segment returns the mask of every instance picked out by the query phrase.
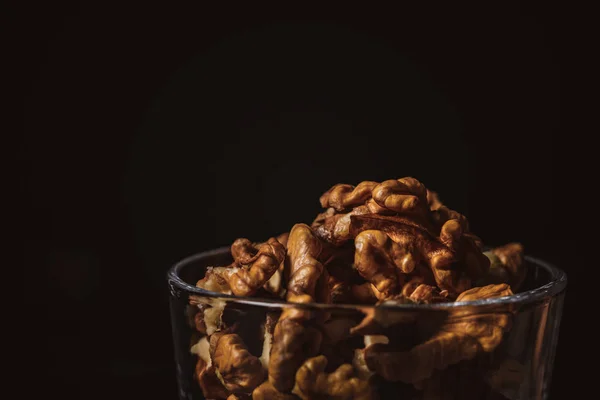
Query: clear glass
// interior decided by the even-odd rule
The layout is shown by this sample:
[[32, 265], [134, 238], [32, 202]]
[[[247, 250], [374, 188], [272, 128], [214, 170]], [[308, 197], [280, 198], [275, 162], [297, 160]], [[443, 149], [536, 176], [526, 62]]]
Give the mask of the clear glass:
[[[326, 304], [297, 305], [268, 299], [244, 298], [206, 291], [195, 286], [208, 266], [225, 266], [232, 262], [228, 247], [191, 256], [172, 267], [168, 273], [171, 316], [180, 400], [205, 399], [198, 380], [199, 349], [209, 343], [207, 335], [214, 329], [214, 324], [206, 319], [208, 308], [221, 313], [223, 323], [234, 326], [250, 353], [267, 365], [268, 347], [264, 347], [266, 317], [276, 318], [284, 309], [309, 312], [321, 332], [320, 346], [296, 345], [301, 360], [324, 354], [328, 361], [324, 374], [331, 372], [343, 363], [352, 365], [351, 374], [365, 381], [368, 386], [368, 394], [354, 397], [364, 399], [512, 399], [547, 399], [567, 282], [566, 273], [544, 261], [527, 256], [528, 274], [524, 287], [532, 289], [512, 296], [483, 300], [423, 305], [400, 304], [375, 306]], [[285, 398], [250, 394], [257, 382], [269, 379], [267, 369], [255, 363], [252, 372], [255, 381], [241, 389], [237, 384], [238, 399]], [[313, 388], [321, 380], [321, 394], [303, 398], [354, 398], [350, 395], [335, 397], [335, 378], [331, 374], [326, 384], [313, 373], [302, 385]], [[224, 390], [218, 375], [213, 370], [212, 381], [208, 374], [203, 377], [210, 398], [225, 399], [231, 392]], [[436, 340], [458, 325], [480, 339], [477, 345], [453, 336], [450, 341]], [[363, 347], [367, 344], [381, 342], [375, 345], [383, 349], [381, 354], [371, 352], [369, 368], [365, 367]], [[351, 334], [350, 329], [362, 322], [367, 314], [375, 319], [365, 328]], [[406, 348], [390, 347], [393, 341], [411, 344]], [[349, 385], [349, 375], [345, 376], [340, 385]]]

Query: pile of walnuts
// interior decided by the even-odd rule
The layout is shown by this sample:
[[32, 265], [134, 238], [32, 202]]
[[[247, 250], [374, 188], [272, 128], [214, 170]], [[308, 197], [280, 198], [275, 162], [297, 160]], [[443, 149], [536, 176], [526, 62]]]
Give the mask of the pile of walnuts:
[[[470, 311], [464, 307], [425, 311], [393, 306], [399, 304], [423, 304], [484, 299], [511, 295], [522, 284], [525, 274], [522, 246], [516, 242], [484, 253], [481, 240], [471, 232], [466, 217], [442, 205], [435, 192], [429, 191], [414, 177], [380, 182], [365, 181], [357, 185], [337, 184], [321, 196], [320, 203], [325, 210], [310, 225], [298, 223], [288, 232], [263, 243], [254, 243], [247, 239], [238, 239], [231, 246], [232, 265], [209, 267], [197, 286], [208, 291], [244, 296], [285, 299], [289, 307], [242, 310], [239, 304], [209, 297], [190, 296], [191, 323], [202, 337], [191, 349], [197, 356], [195, 377], [207, 399], [373, 399], [382, 398], [382, 387], [410, 398], [440, 398], [440, 388], [450, 375], [464, 372], [466, 364], [478, 362], [496, 350], [511, 325], [511, 309]], [[311, 308], [311, 304], [354, 304], [348, 313], [338, 313], [321, 306]]]

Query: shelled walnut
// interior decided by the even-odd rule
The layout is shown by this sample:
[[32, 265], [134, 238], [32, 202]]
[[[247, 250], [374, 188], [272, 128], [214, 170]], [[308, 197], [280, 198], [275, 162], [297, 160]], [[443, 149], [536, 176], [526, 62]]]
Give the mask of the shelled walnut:
[[[444, 205], [438, 195], [412, 177], [379, 182], [365, 181], [356, 185], [336, 184], [318, 199], [324, 210], [309, 224], [297, 223], [288, 231], [262, 242], [253, 242], [246, 238], [236, 239], [230, 249], [232, 262], [227, 266], [210, 266], [196, 285], [205, 291], [240, 297], [263, 297], [286, 302], [260, 312], [235, 312], [236, 303], [199, 295], [190, 297], [188, 320], [197, 335], [205, 335], [192, 350], [197, 356], [196, 377], [205, 397], [219, 399], [379, 399], [378, 382], [386, 382], [387, 386], [401, 388], [402, 392], [437, 398], [441, 386], [452, 374], [469, 375], [465, 365], [495, 352], [511, 327], [513, 309], [507, 308], [436, 307], [447, 303], [479, 300], [512, 295], [523, 283], [526, 273], [522, 244], [515, 243], [485, 251], [481, 239], [472, 233], [466, 217]], [[328, 305], [343, 305], [349, 313], [341, 315], [330, 312]], [[497, 374], [485, 379], [495, 382], [499, 379]]]

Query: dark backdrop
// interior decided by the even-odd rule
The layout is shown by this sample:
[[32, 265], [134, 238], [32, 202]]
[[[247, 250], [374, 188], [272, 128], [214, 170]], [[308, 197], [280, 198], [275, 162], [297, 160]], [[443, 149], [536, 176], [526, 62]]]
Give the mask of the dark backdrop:
[[[257, 241], [290, 228], [294, 222], [309, 222], [319, 209], [318, 196], [334, 183], [414, 176], [441, 194], [445, 203], [469, 216], [473, 230], [491, 245], [520, 240], [529, 252], [566, 267], [572, 286], [579, 277], [570, 251], [576, 238], [565, 234], [560, 213], [564, 203], [563, 156], [561, 106], [562, 35], [560, 14], [554, 8], [516, 3], [499, 7], [434, 6], [393, 9], [305, 8], [282, 10], [180, 4], [97, 6], [54, 2], [34, 9], [16, 9], [10, 22], [23, 106], [18, 115], [25, 134], [18, 153], [22, 157], [28, 221], [36, 225], [27, 234], [27, 278], [50, 304], [43, 307], [33, 300], [37, 324], [44, 326], [44, 334], [37, 339], [45, 371], [31, 390], [56, 391], [75, 398], [174, 398], [176, 393], [164, 275], [171, 263], [194, 252], [229, 244], [240, 235]], [[569, 346], [577, 334], [568, 319], [575, 296], [568, 296], [553, 386], [555, 399], [574, 391], [567, 378], [574, 355]]]

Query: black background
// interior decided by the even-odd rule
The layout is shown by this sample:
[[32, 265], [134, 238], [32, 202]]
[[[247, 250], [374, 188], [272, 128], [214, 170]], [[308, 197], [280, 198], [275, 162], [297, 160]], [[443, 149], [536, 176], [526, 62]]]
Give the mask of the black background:
[[[294, 222], [308, 222], [319, 211], [318, 196], [333, 184], [413, 176], [440, 193], [444, 202], [468, 216], [473, 230], [491, 245], [520, 240], [529, 252], [562, 266], [569, 272], [570, 288], [576, 288], [583, 266], [572, 259], [578, 236], [565, 233], [564, 203], [575, 216], [577, 201], [564, 177], [568, 168], [565, 124], [562, 116], [565, 54], [564, 16], [553, 6], [513, 3], [498, 6], [403, 6], [398, 9], [304, 6], [295, 9], [243, 8], [232, 4], [222, 9], [191, 3], [120, 5], [55, 2], [32, 9], [14, 8], [8, 23], [19, 100], [16, 114], [23, 134], [17, 153], [23, 166], [18, 175], [25, 196], [26, 220], [36, 228], [27, 230], [23, 254], [28, 282], [36, 282], [36, 295], [27, 302], [35, 314], [36, 353], [44, 368], [29, 391], [58, 392], [69, 398], [175, 398], [176, 392], [164, 274], [171, 263], [192, 253], [228, 244], [241, 235], [257, 241], [290, 228]], [[573, 346], [579, 334], [574, 326], [576, 294], [570, 289], [555, 367], [553, 399], [576, 391], [568, 377], [577, 352]]]

